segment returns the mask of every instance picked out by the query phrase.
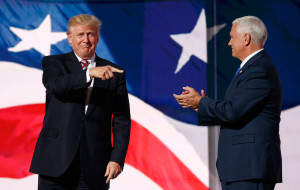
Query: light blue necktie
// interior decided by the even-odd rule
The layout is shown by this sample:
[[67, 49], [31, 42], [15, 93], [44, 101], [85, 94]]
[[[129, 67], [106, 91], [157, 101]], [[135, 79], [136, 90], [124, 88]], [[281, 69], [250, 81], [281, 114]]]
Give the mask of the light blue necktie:
[[241, 69], [240, 67], [239, 67], [236, 72], [234, 76], [234, 77], [238, 74]]

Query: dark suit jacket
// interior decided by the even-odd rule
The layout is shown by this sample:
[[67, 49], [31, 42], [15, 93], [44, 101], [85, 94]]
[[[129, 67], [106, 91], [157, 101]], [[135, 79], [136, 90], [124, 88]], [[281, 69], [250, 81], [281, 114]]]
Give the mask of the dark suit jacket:
[[228, 88], [224, 101], [217, 101], [206, 97], [201, 99], [198, 108], [198, 115], [199, 125], [221, 125], [219, 141], [217, 167], [220, 179], [223, 181], [228, 182], [252, 179], [262, 179], [274, 182], [282, 182], [282, 165], [280, 145], [279, 128], [282, 92], [280, 80], [276, 69], [267, 53], [263, 50], [254, 56], [244, 65], [239, 74], [235, 76]]
[[[94, 79], [94, 84], [87, 112], [85, 115], [85, 101], [87, 85], [86, 82], [86, 71], [82, 70], [81, 65], [73, 52], [70, 53], [50, 56], [45, 57], [42, 62], [43, 70], [43, 83], [46, 89], [46, 111], [41, 132], [37, 142], [31, 165], [30, 171], [36, 173], [47, 176], [56, 177], [62, 175], [70, 165], [78, 149], [80, 150], [80, 155], [81, 169], [88, 185], [96, 187], [103, 177], [105, 173], [106, 167], [109, 161], [113, 161], [118, 163], [123, 166], [129, 142], [131, 120], [130, 119], [128, 96], [126, 85], [125, 74], [114, 73], [114, 79], [108, 80]], [[110, 65], [117, 68], [122, 69], [118, 66], [106, 60], [100, 58], [96, 56], [96, 66]], [[111, 131], [113, 131], [113, 148], [111, 141]]]

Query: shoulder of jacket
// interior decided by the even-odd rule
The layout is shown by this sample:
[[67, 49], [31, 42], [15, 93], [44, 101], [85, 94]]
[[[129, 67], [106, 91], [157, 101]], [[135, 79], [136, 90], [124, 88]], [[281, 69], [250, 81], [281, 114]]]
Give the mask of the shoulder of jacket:
[[104, 64], [105, 65], [109, 65], [113, 67], [117, 68], [121, 70], [124, 70], [122, 67], [110, 61], [97, 56], [96, 57], [96, 62], [100, 62]]
[[45, 61], [46, 60], [57, 60], [61, 62], [62, 62], [67, 59], [71, 57], [71, 53], [73, 52], [68, 52], [70, 53], [59, 54], [46, 56], [42, 59]]

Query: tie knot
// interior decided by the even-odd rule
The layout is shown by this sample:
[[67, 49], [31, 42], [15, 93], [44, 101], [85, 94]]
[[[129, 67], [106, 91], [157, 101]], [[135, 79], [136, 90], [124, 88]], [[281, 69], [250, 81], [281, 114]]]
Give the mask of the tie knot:
[[85, 70], [86, 70], [89, 64], [88, 60], [84, 59], [82, 60], [80, 61], [82, 62], [80, 62], [82, 66], [82, 69]]

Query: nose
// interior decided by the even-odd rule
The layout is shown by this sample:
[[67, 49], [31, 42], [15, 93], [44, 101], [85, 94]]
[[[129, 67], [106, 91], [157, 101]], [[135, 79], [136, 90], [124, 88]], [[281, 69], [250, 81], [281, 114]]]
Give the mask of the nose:
[[231, 46], [232, 45], [231, 40], [231, 38], [228, 43], [228, 46]]
[[84, 42], [89, 42], [89, 40], [88, 35], [84, 35], [84, 39], [83, 37]]

